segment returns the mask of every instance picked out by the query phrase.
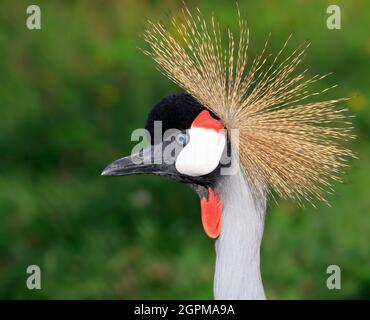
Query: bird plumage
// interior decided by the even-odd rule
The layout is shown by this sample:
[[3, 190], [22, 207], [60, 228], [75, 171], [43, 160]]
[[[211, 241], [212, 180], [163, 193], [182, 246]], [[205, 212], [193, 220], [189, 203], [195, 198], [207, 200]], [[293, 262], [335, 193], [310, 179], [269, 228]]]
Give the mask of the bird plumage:
[[266, 207], [266, 197], [260, 195], [258, 199], [253, 195], [252, 191], [244, 177], [242, 170], [238, 170], [236, 173], [218, 181], [216, 188], [223, 202], [223, 208], [222, 217], [223, 219], [221, 232], [215, 243], [216, 255], [214, 282], [214, 295], [215, 299], [245, 299], [262, 300], [266, 299], [260, 271], [260, 249], [263, 236]]
[[[209, 236], [216, 239], [216, 262], [214, 284], [215, 299], [265, 299], [260, 270], [260, 248], [262, 240], [268, 194], [275, 192], [282, 197], [303, 201], [325, 200], [324, 191], [330, 190], [331, 180], [339, 180], [339, 175], [346, 165], [346, 160], [354, 154], [343, 146], [343, 142], [353, 137], [347, 110], [339, 105], [342, 99], [306, 102], [331, 88], [313, 91], [313, 84], [326, 76], [308, 76], [308, 71], [296, 72], [308, 45], [304, 44], [284, 57], [289, 39], [275, 56], [267, 53], [267, 42], [260, 54], [250, 63], [248, 58], [249, 32], [239, 13], [239, 36], [237, 40], [231, 31], [227, 29], [227, 40], [224, 48], [219, 24], [213, 16], [208, 23], [199, 10], [194, 15], [185, 7], [180, 18], [172, 18], [172, 29], [167, 29], [160, 23], [151, 23], [143, 37], [151, 48], [146, 53], [154, 59], [163, 73], [189, 93], [164, 97], [149, 113], [146, 128], [151, 135], [151, 145], [134, 154], [114, 161], [103, 171], [102, 175], [124, 175], [144, 173], [166, 176], [189, 185], [201, 198], [201, 214], [204, 230]], [[155, 149], [163, 151], [169, 143], [160, 137], [161, 142], [153, 140], [156, 121], [161, 121], [163, 131], [173, 128], [179, 130], [174, 141], [180, 141], [181, 147], [173, 162], [167, 162], [170, 153], [156, 154]], [[223, 163], [221, 153], [232, 158], [231, 169]]]
[[346, 99], [340, 99], [312, 102], [306, 102], [309, 98], [314, 97], [332, 88], [325, 88], [319, 91], [313, 91], [312, 85], [326, 76], [308, 76], [308, 68], [301, 72], [295, 73], [309, 44], [304, 44], [283, 58], [288, 44], [288, 40], [274, 57], [267, 53], [267, 42], [261, 53], [250, 63], [248, 55], [249, 33], [246, 23], [239, 14], [239, 25], [240, 29], [238, 41], [231, 31], [227, 29], [227, 44], [224, 48], [219, 24], [213, 15], [208, 23], [199, 10], [194, 15], [185, 6], [181, 16], [171, 19], [171, 28], [166, 28], [160, 23], [149, 22], [149, 27], [144, 34], [144, 38], [151, 48], [144, 52], [153, 58], [163, 73], [188, 92], [207, 108], [220, 118], [222, 123], [229, 131], [233, 129], [239, 130], [239, 139], [234, 139], [230, 136], [232, 145], [239, 150], [240, 161], [246, 178], [254, 194], [275, 192], [281, 197], [313, 202], [317, 199], [325, 200], [324, 191], [330, 191], [332, 179], [337, 181], [346, 164], [346, 159], [354, 155], [350, 150], [342, 146], [342, 142], [352, 138], [350, 120], [346, 109], [338, 104]]

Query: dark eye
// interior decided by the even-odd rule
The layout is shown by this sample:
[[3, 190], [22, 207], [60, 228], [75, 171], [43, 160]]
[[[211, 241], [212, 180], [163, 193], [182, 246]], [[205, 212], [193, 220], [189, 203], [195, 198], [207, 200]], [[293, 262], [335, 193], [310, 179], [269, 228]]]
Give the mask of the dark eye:
[[176, 136], [176, 142], [181, 145], [184, 146], [189, 142], [189, 138], [188, 134], [184, 133], [181, 133]]

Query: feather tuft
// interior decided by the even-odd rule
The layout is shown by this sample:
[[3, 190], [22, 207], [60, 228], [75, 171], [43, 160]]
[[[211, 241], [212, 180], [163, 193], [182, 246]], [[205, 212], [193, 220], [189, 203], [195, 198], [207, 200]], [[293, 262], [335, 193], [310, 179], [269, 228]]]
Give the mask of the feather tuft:
[[240, 162], [247, 180], [255, 192], [270, 193], [273, 189], [280, 197], [312, 202], [317, 199], [325, 201], [324, 191], [331, 191], [331, 182], [339, 179], [340, 174], [346, 166], [347, 159], [354, 156], [350, 150], [342, 146], [343, 142], [352, 138], [350, 117], [345, 108], [338, 105], [346, 99], [340, 99], [312, 102], [306, 101], [336, 87], [334, 86], [317, 91], [312, 90], [312, 85], [327, 76], [308, 76], [308, 69], [296, 72], [310, 43], [305, 43], [286, 55], [290, 36], [275, 56], [267, 53], [268, 40], [260, 53], [251, 62], [248, 57], [249, 37], [249, 30], [238, 9], [239, 25], [239, 35], [237, 39], [229, 29], [226, 33], [227, 39], [225, 47], [218, 22], [213, 14], [209, 22], [204, 18], [199, 10], [192, 14], [185, 6], [180, 17], [171, 18], [171, 27], [167, 29], [160, 23], [149, 22], [149, 27], [144, 34], [144, 40], [150, 45], [150, 51], [143, 51], [152, 57], [165, 75], [189, 93], [201, 103], [219, 117], [226, 129], [239, 129], [239, 141], [231, 140], [232, 144], [238, 147]]

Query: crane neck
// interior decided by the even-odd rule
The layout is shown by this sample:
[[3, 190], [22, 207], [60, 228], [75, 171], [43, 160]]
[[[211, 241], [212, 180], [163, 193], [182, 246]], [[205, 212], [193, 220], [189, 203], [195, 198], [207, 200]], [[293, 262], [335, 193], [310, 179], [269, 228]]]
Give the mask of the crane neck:
[[260, 271], [260, 248], [263, 235], [266, 204], [266, 197], [264, 196], [260, 199], [255, 199], [240, 168], [237, 173], [230, 176], [224, 177], [218, 186], [217, 190], [222, 200], [223, 205], [221, 233], [215, 243], [216, 255], [216, 261], [214, 281], [214, 293], [215, 299], [266, 299], [263, 287]]

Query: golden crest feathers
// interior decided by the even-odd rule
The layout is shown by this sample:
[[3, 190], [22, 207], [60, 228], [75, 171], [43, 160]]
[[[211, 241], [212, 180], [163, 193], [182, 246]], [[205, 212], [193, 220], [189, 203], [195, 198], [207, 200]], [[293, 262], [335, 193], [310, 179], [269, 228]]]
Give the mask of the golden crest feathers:
[[338, 105], [343, 99], [312, 102], [306, 102], [308, 98], [316, 96], [334, 87], [327, 88], [317, 92], [311, 89], [311, 85], [326, 76], [308, 76], [307, 69], [302, 72], [295, 72], [308, 46], [306, 43], [284, 57], [290, 36], [276, 56], [267, 54], [267, 42], [260, 54], [250, 62], [248, 58], [249, 31], [239, 12], [239, 35], [237, 39], [229, 29], [225, 49], [219, 25], [213, 15], [208, 23], [199, 10], [194, 15], [185, 7], [180, 17], [171, 19], [171, 30], [167, 29], [160, 23], [149, 22], [149, 27], [143, 35], [151, 50], [144, 52], [154, 59], [163, 73], [218, 116], [226, 128], [239, 130], [239, 141], [230, 141], [238, 144], [240, 162], [249, 183], [256, 190], [267, 192], [273, 190], [281, 197], [299, 200], [307, 200], [311, 202], [316, 199], [324, 200], [324, 190], [330, 190], [331, 180], [338, 180], [338, 176], [346, 165], [346, 159], [353, 156], [352, 152], [341, 145], [343, 141], [353, 138], [351, 125], [346, 109]]

